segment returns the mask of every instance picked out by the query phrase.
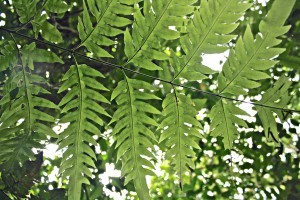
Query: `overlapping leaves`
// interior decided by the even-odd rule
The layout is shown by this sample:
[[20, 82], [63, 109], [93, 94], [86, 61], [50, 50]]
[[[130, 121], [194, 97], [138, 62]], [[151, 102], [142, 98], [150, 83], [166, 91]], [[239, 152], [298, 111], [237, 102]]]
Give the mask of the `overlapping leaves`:
[[[45, 40], [56, 43], [60, 43], [64, 41], [59, 30], [53, 24], [49, 22], [49, 12], [59, 14], [63, 14], [71, 7], [64, 2], [65, 1], [53, 0], [40, 1], [38, 0], [13, 0], [13, 5], [14, 5], [19, 16], [19, 21], [24, 24], [31, 23], [36, 38], [38, 38], [39, 33]], [[42, 13], [40, 12], [45, 11]]]
[[92, 173], [90, 168], [96, 168], [94, 161], [97, 159], [95, 154], [90, 145], [97, 146], [97, 143], [93, 136], [95, 135], [100, 136], [99, 126], [103, 126], [103, 121], [99, 115], [110, 116], [99, 103], [110, 103], [99, 91], [107, 91], [107, 89], [96, 79], [105, 77], [100, 72], [86, 65], [80, 65], [76, 64], [71, 66], [68, 72], [64, 76], [62, 80], [64, 81], [58, 92], [68, 91], [59, 104], [59, 106], [64, 106], [61, 112], [63, 115], [60, 120], [61, 123], [69, 123], [69, 127], [61, 133], [59, 137], [59, 149], [65, 149], [59, 171], [63, 174], [63, 180], [69, 175], [69, 184], [68, 191], [69, 199], [80, 199], [82, 184], [89, 184], [88, 177], [92, 179]]
[[[146, 175], [155, 175], [152, 171], [154, 167], [152, 162], [149, 161], [156, 159], [149, 149], [153, 148], [154, 142], [156, 142], [156, 137], [151, 129], [152, 126], [158, 126], [157, 122], [145, 113], [154, 114], [160, 114], [160, 111], [147, 102], [145, 101], [160, 99], [149, 91], [156, 90], [156, 88], [147, 82], [135, 79], [130, 79], [126, 76], [125, 79], [118, 83], [118, 85], [113, 92], [111, 99], [115, 99], [119, 107], [114, 114], [110, 124], [115, 123], [112, 134], [116, 137], [117, 159], [122, 161], [122, 177], [125, 176], [125, 185], [132, 180], [135, 186], [138, 196], [142, 199], [150, 199], [148, 187], [146, 181]], [[144, 92], [140, 92], [141, 88]]]
[[[287, 77], [283, 76], [282, 75], [275, 83], [273, 87], [269, 89], [262, 95], [262, 99], [258, 102], [259, 104], [268, 106], [281, 108], [285, 108], [290, 101], [292, 97], [289, 95], [289, 91], [288, 90], [292, 83], [289, 81]], [[256, 106], [256, 110], [264, 128], [266, 138], [270, 141], [279, 142], [279, 136], [278, 132], [275, 118], [273, 114], [274, 113], [276, 113], [279, 118], [283, 121], [287, 115], [278, 109], [274, 109], [261, 106]]]
[[32, 19], [36, 13], [37, 5], [39, 1], [40, 0], [13, 0], [12, 2], [14, 7], [16, 8], [16, 11], [19, 16], [19, 21], [22, 23], [26, 23]]
[[[273, 66], [278, 62], [273, 59], [285, 50], [284, 49], [274, 47], [282, 41], [276, 38], [287, 32], [290, 27], [283, 25], [289, 14], [295, 2], [296, 1], [291, 1], [287, 2], [283, 0], [278, 0], [273, 3], [272, 7], [267, 16], [260, 24], [259, 26], [261, 34], [257, 34], [256, 38], [253, 37], [250, 27], [248, 26], [243, 37], [239, 38], [235, 46], [235, 50], [231, 50], [229, 57], [223, 67], [223, 69], [218, 78], [218, 86], [220, 94], [229, 95], [247, 95], [247, 90], [259, 87], [261, 84], [257, 81], [265, 79], [270, 77], [265, 71]], [[212, 110], [211, 117], [212, 121], [211, 128], [214, 136], [222, 135], [224, 143], [226, 148], [232, 148], [232, 141], [237, 138], [238, 131], [236, 125], [245, 126], [246, 124], [236, 115], [242, 115], [241, 110], [231, 103], [226, 103], [224, 99], [221, 99], [214, 107]], [[266, 116], [262, 116], [262, 112], [260, 110], [260, 116], [266, 124]], [[264, 128], [267, 128], [266, 132], [269, 132], [269, 127], [264, 124]], [[270, 113], [264, 113], [268, 115]]]
[[[251, 5], [241, 0], [202, 0], [199, 8], [192, 5], [198, 0], [143, 0], [83, 0], [83, 17], [79, 17], [78, 30], [81, 43], [71, 51], [76, 51], [79, 47], [84, 46], [97, 57], [112, 57], [105, 48], [115, 44], [114, 37], [124, 33], [125, 51], [127, 61], [123, 66], [133, 63], [138, 67], [150, 70], [161, 70], [156, 61], [168, 60], [168, 55], [161, 52], [162, 47], [160, 43], [180, 38], [180, 43], [185, 55], [178, 57], [172, 52], [170, 62], [164, 62], [165, 67], [171, 65], [174, 71], [170, 84], [177, 78], [184, 78], [190, 81], [201, 80], [215, 72], [201, 64], [201, 54], [224, 52], [235, 35], [231, 35], [238, 26], [237, 20], [243, 16], [245, 10]], [[183, 174], [190, 168], [194, 168], [193, 159], [195, 155], [193, 149], [199, 148], [197, 141], [200, 136], [201, 123], [195, 118], [197, 111], [189, 97], [174, 91], [166, 96], [163, 102], [163, 120], [159, 126], [153, 116], [161, 113], [149, 102], [160, 99], [151, 92], [157, 89], [147, 82], [125, 77], [113, 91], [111, 99], [117, 102], [118, 107], [110, 124], [114, 124], [112, 135], [116, 141], [117, 157], [122, 163], [122, 175], [125, 179], [125, 185], [132, 180], [141, 199], [150, 199], [145, 175], [154, 175], [152, 170], [154, 157], [151, 150], [156, 141], [156, 137], [153, 132], [153, 127], [160, 126], [162, 133], [159, 141], [168, 147], [166, 158], [171, 160], [179, 177], [180, 186], [183, 182]], [[39, 95], [50, 93], [38, 85], [46, 83], [40, 76], [32, 74], [36, 62], [62, 62], [56, 55], [49, 51], [37, 49], [34, 44], [26, 45], [18, 49], [14, 41], [9, 41], [0, 51], [0, 72], [4, 72], [4, 81], [3, 97], [0, 101], [1, 115], [0, 164], [5, 163], [6, 168], [17, 162], [35, 158], [31, 148], [42, 148], [40, 141], [56, 135], [47, 123], [53, 123], [54, 119], [44, 111], [57, 106]], [[60, 102], [62, 117], [60, 123], [69, 123], [68, 127], [59, 137], [59, 148], [64, 150], [60, 171], [64, 178], [69, 176], [69, 199], [80, 199], [82, 184], [88, 184], [92, 174], [90, 168], [96, 168], [94, 163], [96, 156], [92, 146], [97, 146], [94, 135], [100, 136], [99, 128], [104, 123], [100, 116], [110, 116], [100, 104], [110, 102], [100, 93], [107, 90], [99, 81], [104, 75], [88, 66], [75, 64], [63, 77], [63, 84], [58, 92], [66, 94]], [[220, 95], [247, 96], [248, 89], [260, 87], [259, 81], [270, 77], [268, 71], [275, 63], [274, 58], [284, 50], [276, 47], [281, 41], [276, 38], [287, 32], [289, 28], [283, 25], [295, 1], [276, 0], [266, 18], [259, 26], [260, 33], [254, 37], [248, 26], [243, 37], [239, 38], [218, 78], [218, 87]], [[62, 16], [70, 7], [63, 1], [14, 0], [13, 4], [22, 24], [31, 21], [36, 38], [40, 34], [45, 40], [56, 43], [63, 41], [60, 32], [48, 19], [50, 13]], [[210, 128], [213, 136], [222, 136], [225, 148], [230, 150], [233, 146], [233, 141], [238, 138], [238, 127], [247, 127], [246, 122], [239, 116], [248, 114], [237, 107], [236, 103], [225, 97], [220, 99], [213, 107], [210, 114], [212, 121]], [[283, 76], [275, 83], [274, 87], [264, 93], [258, 104], [282, 108], [286, 106], [290, 99], [287, 90], [291, 83]], [[267, 138], [278, 142], [278, 134], [274, 112], [281, 120], [286, 117], [278, 110], [257, 106], [258, 115], [261, 120]]]
[[144, 68], [148, 70], [161, 70], [161, 67], [153, 63], [152, 60], [163, 60], [168, 59], [168, 56], [159, 50], [160, 44], [160, 39], [168, 40], [172, 40], [176, 39], [180, 37], [180, 32], [173, 30], [169, 28], [171, 26], [179, 28], [183, 26], [186, 21], [185, 16], [193, 13], [194, 9], [195, 8], [191, 5], [197, 1], [195, 0], [189, 0], [183, 1], [179, 0], [175, 0], [155, 1], [145, 0], [143, 8], [143, 15], [141, 10], [137, 10], [134, 14], [134, 22], [131, 35], [128, 29], [126, 30], [124, 39], [125, 41], [125, 53], [128, 59], [126, 64], [131, 63], [131, 62], [141, 68]]
[[[130, 19], [123, 17], [130, 15], [134, 12], [133, 4], [135, 3], [135, 0], [87, 0], [87, 6], [85, 0], [83, 2], [83, 18], [78, 18], [78, 26], [79, 36], [82, 42], [77, 48], [81, 46], [85, 46], [89, 51], [93, 53], [98, 57], [113, 57], [108, 52], [100, 46], [110, 46], [116, 43], [110, 38], [120, 34], [124, 32], [120, 28], [128, 25], [132, 23]], [[89, 10], [96, 21], [94, 26], [90, 15]]]
[[[54, 118], [45, 112], [48, 108], [53, 109], [59, 108], [55, 104], [48, 100], [39, 96], [42, 94], [48, 94], [50, 93], [39, 85], [47, 82], [46, 80], [39, 75], [31, 74], [29, 71], [34, 69], [34, 63], [39, 62], [61, 62], [63, 61], [52, 52], [36, 48], [35, 43], [31, 43], [30, 45], [26, 45], [17, 51], [17, 47], [9, 46], [14, 51], [19, 52], [15, 56], [20, 59], [13, 62], [9, 62], [10, 56], [8, 58], [8, 63], [11, 63], [6, 67], [8, 71], [10, 71], [3, 90], [4, 95], [0, 102], [2, 112], [0, 118], [1, 124], [0, 129], [1, 133], [0, 146], [0, 160], [6, 170], [13, 170], [13, 167], [20, 162], [30, 159], [34, 159], [33, 147], [39, 149], [44, 147], [40, 143], [41, 140], [46, 140], [48, 136], [57, 137], [53, 130], [49, 127], [48, 123], [54, 123]], [[8, 54], [4, 54], [3, 58]]]
[[10, 68], [10, 67], [14, 67], [17, 64], [18, 60], [18, 51], [14, 42], [10, 40], [9, 41], [3, 44], [0, 49], [0, 72], [4, 71]]
[[274, 47], [282, 41], [276, 38], [282, 35], [289, 30], [290, 26], [283, 26], [283, 25], [289, 14], [294, 4], [295, 0], [288, 1], [288, 3], [283, 0], [278, 0], [273, 3], [272, 7], [267, 16], [260, 24], [259, 26], [261, 34], [257, 34], [255, 40], [249, 26], [247, 28], [243, 37], [240, 37], [236, 43], [235, 50], [231, 50], [229, 57], [225, 64], [221, 73], [218, 78], [219, 94], [246, 95], [247, 93], [246, 89], [251, 89], [259, 87], [261, 84], [257, 81], [265, 79], [270, 77], [265, 71], [269, 69], [278, 62], [273, 59], [285, 50], [284, 49]]
[[206, 78], [205, 74], [211, 74], [215, 72], [207, 67], [201, 64], [203, 54], [218, 53], [224, 52], [228, 47], [224, 46], [230, 41], [237, 36], [231, 34], [238, 26], [237, 20], [244, 15], [244, 11], [252, 5], [239, 0], [228, 0], [230, 1], [217, 0], [211, 1], [203, 0], [199, 9], [195, 11], [193, 17], [187, 26], [187, 33], [180, 37], [180, 44], [186, 54], [180, 58], [174, 55], [171, 56], [171, 64], [174, 70], [174, 79], [181, 77], [190, 81], [199, 80]]

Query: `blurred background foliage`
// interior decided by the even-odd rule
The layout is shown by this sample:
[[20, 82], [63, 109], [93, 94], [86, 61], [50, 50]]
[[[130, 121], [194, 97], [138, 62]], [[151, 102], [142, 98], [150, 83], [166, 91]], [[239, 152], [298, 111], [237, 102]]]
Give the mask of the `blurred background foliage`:
[[[157, 168], [157, 177], [149, 178], [150, 188], [153, 199], [236, 199], [282, 199], [295, 200], [300, 199], [300, 157], [299, 126], [300, 116], [296, 114], [286, 122], [282, 123], [278, 121], [278, 127], [280, 134], [281, 144], [268, 143], [264, 135], [260, 120], [254, 117], [248, 120], [249, 129], [240, 130], [240, 137], [231, 151], [224, 149], [221, 138], [214, 138], [209, 135], [209, 123], [208, 112], [218, 99], [214, 97], [188, 90], [182, 89], [183, 93], [187, 94], [199, 104], [199, 117], [204, 128], [203, 132], [205, 136], [200, 142], [201, 150], [197, 151], [196, 169], [184, 178], [186, 183], [182, 191], [178, 185], [177, 177], [167, 161], [163, 161], [161, 147], [156, 147], [156, 154], [158, 159]], [[29, 161], [17, 170], [15, 174], [0, 174], [0, 200], [13, 199], [66, 199], [66, 189], [67, 183], [62, 181], [57, 175], [60, 159], [60, 153], [49, 155], [47, 150], [44, 154], [38, 154], [36, 161]], [[94, 172], [95, 178], [90, 180], [91, 186], [85, 186], [82, 195], [82, 199], [137, 199], [132, 183], [124, 187], [123, 180], [119, 178], [117, 171], [111, 168], [120, 169], [120, 163], [113, 165], [116, 161], [113, 138], [109, 135], [110, 130], [102, 130], [104, 138], [98, 138], [99, 149], [95, 149], [99, 158], [96, 164], [98, 169]], [[300, 110], [300, 84], [299, 80], [300, 68], [300, 1], [297, 1], [293, 11], [288, 20], [292, 27], [288, 33], [283, 37], [283, 41], [280, 46], [286, 48], [286, 52], [280, 56], [280, 63], [269, 72], [273, 77], [278, 77], [283, 73], [291, 77], [293, 84], [290, 89], [293, 94], [293, 99], [288, 107]], [[59, 45], [65, 48], [71, 48], [80, 42], [76, 28], [78, 16], [82, 14], [82, 0], [64, 0], [69, 6], [69, 10], [63, 15], [44, 12], [48, 18], [48, 22], [56, 26], [64, 39]], [[56, 103], [62, 98], [57, 92], [61, 77], [74, 62], [68, 54], [58, 49], [50, 48], [65, 61], [64, 65], [59, 64], [47, 65], [35, 68], [35, 72], [45, 77], [50, 84], [45, 87], [54, 95], [49, 96], [50, 100]], [[247, 13], [237, 31], [239, 33], [245, 30], [246, 25], [250, 25], [254, 33], [258, 33], [258, 25], [263, 16], [265, 16], [271, 5], [273, 0], [267, 2], [254, 0], [248, 0], [254, 5]], [[78, 63], [85, 63], [99, 70], [107, 76], [103, 84], [112, 90], [123, 76], [121, 71], [84, 58], [78, 58]], [[5, 27], [18, 27], [20, 23], [15, 10], [9, 0], [1, 0], [0, 5], [0, 21], [5, 23]], [[186, 83], [187, 86], [192, 86], [206, 91], [215, 92], [216, 76], [198, 83]], [[115, 37], [116, 45], [109, 50], [116, 59], [112, 60], [107, 57], [108, 62], [124, 61], [123, 43], [118, 43], [119, 38]], [[177, 50], [178, 56], [182, 53], [179, 47], [179, 40], [162, 44], [162, 50], [168, 53], [170, 49]], [[26, 24], [20, 28], [19, 32], [29, 36], [34, 37], [31, 24]], [[170, 89], [168, 85], [156, 83], [164, 88], [156, 95], [161, 96]], [[266, 80], [258, 90], [265, 90], [273, 84]], [[249, 95], [251, 101], [259, 91], [252, 90]], [[112, 105], [106, 109], [110, 114], [114, 112], [116, 105]], [[46, 44], [38, 43], [39, 48], [49, 48]], [[19, 37], [20, 43], [28, 43], [27, 39]], [[132, 73], [131, 76], [146, 80], [148, 79]], [[166, 78], [169, 74], [159, 73], [160, 77]], [[79, 53], [86, 54], [85, 49], [79, 49]], [[48, 145], [49, 149], [55, 149], [55, 145]], [[111, 93], [107, 92], [104, 96], [109, 97]], [[60, 127], [53, 127], [59, 132]], [[40, 8], [42, 4], [38, 4], [38, 13]], [[155, 106], [161, 108], [160, 102]], [[208, 101], [201, 100], [204, 96]], [[168, 67], [165, 63], [161, 67]], [[5, 33], [0, 32], [0, 37]], [[233, 47], [235, 41], [231, 41]], [[104, 119], [107, 123], [110, 119]], [[151, 72], [154, 76], [156, 72]]]

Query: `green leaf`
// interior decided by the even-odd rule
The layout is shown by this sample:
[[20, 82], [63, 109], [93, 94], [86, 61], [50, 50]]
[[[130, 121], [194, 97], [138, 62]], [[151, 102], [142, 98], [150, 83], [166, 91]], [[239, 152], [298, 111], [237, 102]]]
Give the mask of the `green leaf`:
[[1, 62], [0, 68], [0, 72], [4, 71], [11, 67], [13, 67], [17, 64], [17, 60], [18, 52], [17, 48], [14, 42], [12, 41], [8, 41], [8, 42], [1, 45], [0, 64]]
[[55, 53], [51, 51], [47, 51], [43, 49], [35, 49], [34, 51], [30, 52], [32, 54], [33, 58], [34, 61], [37, 62], [42, 62], [53, 63], [57, 62], [62, 64], [64, 63]]
[[68, 4], [67, 5], [65, 1], [57, 0], [49, 0], [51, 1], [46, 1], [45, 6], [44, 6], [46, 10], [47, 10], [54, 13], [64, 13], [68, 11], [68, 9], [72, 8]]
[[[276, 81], [273, 87], [269, 89], [262, 95], [262, 99], [256, 103], [263, 105], [275, 107], [280, 108], [285, 108], [292, 98], [289, 94], [288, 90], [290, 87], [292, 83], [288, 80], [288, 78], [283, 75]], [[264, 129], [265, 135], [268, 141], [272, 141], [278, 143], [279, 143], [279, 134], [277, 128], [277, 124], [274, 116], [273, 113], [276, 113], [278, 117], [282, 120], [283, 120], [283, 116], [280, 110], [276, 109], [272, 109], [261, 106], [257, 106], [255, 107], [258, 113], [258, 115], [262, 123]]]
[[80, 65], [80, 71], [84, 74], [88, 76], [94, 77], [98, 77], [105, 78], [103, 74], [100, 72], [84, 64], [82, 65]]
[[100, 105], [95, 101], [108, 102], [108, 100], [101, 95], [98, 90], [107, 90], [100, 82], [95, 79], [95, 77], [104, 77], [100, 72], [84, 64], [79, 66], [78, 64], [72, 66], [64, 76], [63, 80], [64, 82], [59, 90], [61, 92], [69, 88], [68, 92], [61, 101], [59, 105], [64, 107], [61, 112], [67, 114], [59, 120], [62, 123], [70, 123], [69, 128], [65, 129], [59, 138], [59, 148], [69, 147], [65, 152], [64, 152], [60, 168], [60, 173], [62, 173], [64, 178], [69, 177], [68, 197], [71, 199], [80, 199], [82, 184], [89, 184], [87, 177], [92, 177], [92, 172], [85, 166], [88, 165], [93, 168], [96, 168], [94, 161], [96, 158], [94, 151], [89, 145], [90, 143], [96, 147], [97, 143], [93, 136], [94, 135], [100, 136], [100, 132], [96, 124], [103, 127], [103, 121], [98, 114], [110, 116], [101, 105]]
[[[126, 4], [122, 4], [117, 0], [109, 0], [100, 2], [95, 0], [83, 0], [83, 17], [78, 19], [78, 30], [81, 41], [81, 43], [75, 48], [79, 48], [81, 46], [85, 46], [89, 51], [93, 53], [98, 57], [113, 57], [112, 55], [102, 48], [102, 46], [110, 46], [114, 44], [114, 41], [109, 37], [116, 36], [123, 33], [121, 28], [130, 24], [131, 24], [131, 20], [130, 20], [124, 16], [131, 15], [134, 11], [133, 5], [135, 2], [135, 0], [127, 0]], [[92, 18], [95, 18], [96, 22], [93, 27]], [[89, 14], [89, 10], [90, 11], [92, 15]]]
[[[147, 175], [153, 175], [153, 165], [146, 165], [147, 161], [148, 160], [140, 155], [149, 156], [151, 154], [147, 148], [151, 148], [153, 145], [153, 141], [156, 141], [154, 134], [149, 127], [149, 125], [157, 126], [157, 123], [145, 114], [148, 113], [158, 114], [161, 112], [148, 103], [143, 101], [140, 99], [136, 99], [135, 94], [137, 90], [143, 88], [146, 94], [149, 93], [149, 90], [156, 89], [150, 84], [140, 80], [126, 78], [117, 84], [118, 85], [113, 92], [111, 99], [116, 99], [116, 101], [119, 106], [117, 110], [114, 114], [110, 123], [109, 124], [115, 123], [112, 134], [115, 135], [117, 143], [116, 147], [118, 148], [117, 153], [117, 159], [122, 159], [122, 176], [126, 176], [125, 181], [125, 185], [132, 180], [135, 186], [138, 195], [140, 199], [150, 199], [149, 191], [145, 177]], [[158, 99], [153, 94], [154, 99]], [[150, 99], [151, 95], [147, 97]], [[148, 167], [146, 169], [144, 165]]]
[[[13, 66], [4, 83], [3, 97], [0, 104], [3, 111], [0, 115], [1, 122], [0, 129], [3, 134], [1, 134], [0, 145], [2, 149], [0, 152], [0, 163], [3, 167], [3, 169], [9, 171], [14, 169], [14, 167], [34, 157], [33, 148], [38, 149], [44, 148], [43, 147], [40, 142], [48, 138], [46, 136], [56, 137], [56, 135], [51, 128], [51, 122], [47, 126], [41, 121], [54, 122], [54, 117], [53, 117], [46, 113], [49, 109], [40, 109], [43, 108], [57, 109], [57, 106], [52, 102], [38, 95], [48, 93], [49, 92], [41, 87], [36, 85], [36, 83], [47, 84], [46, 80], [40, 76], [31, 74], [28, 72], [35, 67], [34, 66], [35, 55], [31, 53], [37, 50], [35, 44], [31, 43], [30, 45], [25, 45], [19, 49], [17, 54], [13, 55], [20, 57], [20, 62], [18, 66]], [[16, 61], [10, 61], [12, 55], [6, 51], [10, 49], [14, 51], [14, 47], [5, 45], [5, 51], [2, 50], [3, 57], [9, 56], [3, 60], [12, 64], [19, 60], [15, 57]], [[44, 62], [53, 62], [56, 60], [50, 59], [45, 59]]]
[[223, 141], [225, 149], [232, 149], [234, 140], [238, 139], [239, 137], [237, 127], [236, 125], [239, 125], [241, 127], [247, 127], [247, 124], [242, 120], [235, 115], [243, 115], [247, 116], [248, 114], [244, 111], [237, 107], [231, 102], [224, 99], [221, 99], [214, 105], [211, 111], [210, 117], [212, 122], [211, 122], [210, 126], [211, 134], [213, 137], [221, 136], [223, 139]]
[[13, 1], [13, 4], [16, 9], [17, 13], [20, 17], [19, 16], [19, 20], [21, 23], [25, 23], [29, 21], [36, 13], [36, 7], [39, 0], [17, 0]]
[[[279, 44], [280, 40], [275, 38], [285, 33], [289, 30], [288, 26], [283, 26], [285, 21], [292, 10], [295, 0], [288, 1], [288, 3], [283, 0], [276, 0], [274, 3], [265, 20], [260, 23], [259, 27], [261, 34], [256, 35], [255, 40], [251, 31], [250, 26], [247, 26], [244, 36], [239, 38], [236, 44], [235, 50], [230, 52], [229, 57], [224, 65], [221, 73], [218, 78], [219, 94], [225, 94], [240, 95], [240, 91], [245, 88], [250, 89], [259, 87], [261, 85], [257, 81], [270, 77], [260, 72], [269, 69], [277, 63], [273, 59], [285, 50], [274, 47]], [[260, 74], [260, 77], [252, 77], [253, 73]], [[278, 18], [278, 21], [273, 20]]]
[[207, 67], [199, 65], [202, 60], [201, 55], [212, 53], [223, 52], [228, 48], [223, 48], [230, 40], [236, 37], [235, 35], [230, 35], [238, 26], [237, 21], [252, 4], [247, 3], [243, 3], [239, 0], [227, 0], [229, 1], [217, 0], [211, 1], [203, 0], [201, 4], [200, 8], [194, 12], [194, 16], [191, 21], [187, 26], [187, 34], [181, 37], [180, 40], [181, 45], [185, 53], [185, 55], [180, 58], [176, 57], [175, 55], [171, 56], [171, 63], [174, 70], [174, 79], [182, 77], [190, 81], [201, 80], [207, 78], [204, 74], [211, 74], [215, 71], [206, 69]]
[[161, 67], [160, 67], [151, 61], [155, 59], [160, 60], [166, 60], [168, 57], [159, 50], [160, 45], [159, 42], [160, 39], [169, 40], [173, 40], [179, 38], [180, 34], [176, 29], [176, 31], [168, 29], [170, 26], [174, 26], [178, 28], [183, 25], [185, 21], [184, 16], [193, 13], [194, 7], [191, 5], [197, 1], [183, 1], [179, 2], [175, 0], [166, 0], [164, 1], [144, 1], [143, 14], [141, 10], [137, 10], [134, 13], [134, 22], [131, 34], [131, 36], [128, 30], [126, 30], [124, 35], [125, 45], [125, 53], [128, 59], [124, 65], [131, 63], [133, 63], [140, 68], [142, 68], [153, 71], [154, 70], [161, 70]]
[[49, 23], [50, 22], [45, 21], [43, 22], [42, 23], [40, 28], [41, 32], [41, 35], [45, 40], [56, 43], [60, 43], [63, 42], [63, 39], [61, 34], [56, 27]]
[[[166, 141], [166, 145], [168, 149], [166, 153], [166, 158], [171, 160], [171, 164], [174, 165], [177, 174], [179, 178], [179, 182], [180, 186], [184, 184], [183, 177], [185, 172], [189, 171], [189, 167], [194, 169], [194, 165], [193, 160], [195, 157], [195, 153], [189, 148], [195, 148], [199, 150], [198, 139], [202, 137], [200, 132], [201, 124], [194, 118], [197, 112], [193, 105], [192, 101], [187, 98], [184, 94], [181, 94], [176, 91], [167, 95], [163, 102], [163, 111], [164, 117], [161, 123], [160, 127], [162, 131], [159, 142]], [[192, 123], [192, 126], [187, 125]], [[198, 133], [193, 135], [193, 132]]]

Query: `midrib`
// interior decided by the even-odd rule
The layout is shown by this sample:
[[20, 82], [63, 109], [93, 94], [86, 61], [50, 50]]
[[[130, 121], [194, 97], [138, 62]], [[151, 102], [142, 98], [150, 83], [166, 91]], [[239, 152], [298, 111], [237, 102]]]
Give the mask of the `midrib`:
[[[130, 116], [131, 122], [130, 120], [131, 126], [131, 135], [132, 145], [134, 161], [136, 167], [135, 167], [137, 171], [137, 182], [138, 180], [140, 186], [143, 185], [141, 178], [140, 172], [137, 159], [137, 155], [135, 143], [135, 137], [133, 115], [133, 104], [132, 97], [129, 84], [127, 77], [125, 77], [126, 79], [126, 81], [128, 93], [130, 108]], [[136, 180], [135, 178], [134, 182]], [[137, 185], [136, 187], [138, 187]]]
[[90, 37], [92, 35], [99, 25], [101, 21], [105, 15], [108, 10], [108, 9], [112, 3], [114, 1], [112, 0], [108, 3], [108, 4], [105, 10], [104, 11], [100, 16], [98, 20], [94, 29], [92, 29], [92, 31], [88, 34], [87, 35], [85, 39], [78, 45], [76, 49], [83, 45], [84, 45], [84, 44]]
[[221, 94], [225, 91], [228, 86], [232, 84], [234, 80], [238, 77], [243, 70], [251, 63], [253, 59], [257, 54], [263, 45], [264, 43], [268, 38], [268, 33], [266, 33], [266, 35], [262, 40], [261, 44], [259, 46], [254, 52], [250, 58], [246, 63], [235, 75], [231, 81], [218, 93]]
[[[79, 177], [81, 174], [78, 158], [82, 153], [83, 152], [79, 150], [82, 148], [79, 148], [81, 140], [81, 135], [82, 125], [81, 121], [84, 120], [82, 116], [83, 108], [83, 88], [82, 88], [80, 75], [79, 68], [78, 64], [76, 62], [77, 76], [77, 77], [79, 81], [79, 89], [80, 93], [79, 98], [79, 108], [78, 122], [76, 134], [75, 149], [75, 156], [74, 154], [75, 160], [75, 165], [74, 163], [75, 169], [74, 177], [76, 181], [77, 178], [79, 173]], [[75, 183], [75, 187], [77, 187], [79, 183]], [[76, 193], [76, 189], [74, 190]], [[76, 188], [78, 189], [80, 189], [81, 188]]]
[[220, 101], [221, 101], [222, 108], [224, 120], [226, 125], [226, 134], [229, 145], [230, 150], [231, 148], [232, 142], [229, 136], [229, 129], [228, 125], [226, 112], [225, 109], [222, 98]]
[[154, 27], [153, 25], [145, 38], [142, 42], [141, 44], [134, 53], [127, 61], [127, 62], [122, 65], [123, 67], [130, 63], [141, 50], [148, 40], [153, 33], [159, 23], [159, 21], [160, 23], [163, 16], [164, 16], [170, 5], [173, 0], [170, 0], [165, 8], [161, 14], [157, 19], [154, 24]]
[[191, 54], [182, 68], [178, 73], [173, 79], [172, 82], [177, 78], [188, 65], [191, 60], [199, 50], [207, 39], [210, 34], [216, 23], [224, 12], [228, 8], [231, 3], [232, 0], [230, 0], [222, 10], [217, 16], [208, 30], [204, 37], [204, 38], [199, 44], [193, 53]]

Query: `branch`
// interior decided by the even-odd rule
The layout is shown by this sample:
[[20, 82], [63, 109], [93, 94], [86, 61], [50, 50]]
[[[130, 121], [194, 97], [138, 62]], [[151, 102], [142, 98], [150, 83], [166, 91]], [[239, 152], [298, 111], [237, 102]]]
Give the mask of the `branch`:
[[3, 27], [0, 27], [0, 30], [2, 30], [9, 33], [15, 34], [24, 38], [43, 44], [59, 49], [63, 51], [75, 54], [88, 60], [94, 61], [100, 63], [109, 67], [114, 67], [114, 68], [123, 70], [146, 77], [173, 85], [179, 87], [181, 87], [187, 89], [204, 94], [217, 97], [226, 99], [232, 101], [240, 102], [241, 103], [245, 103], [257, 106], [274, 109], [281, 110], [282, 112], [299, 113], [300, 113], [300, 110], [293, 109], [281, 108], [273, 106], [266, 105], [259, 103], [247, 101], [229, 97], [219, 94], [211, 92], [205, 91], [192, 87], [187, 86], [180, 84], [175, 83], [171, 81], [166, 80], [150, 75], [140, 72], [129, 69], [122, 66], [95, 58], [90, 57], [80, 53], [74, 52], [74, 50], [66, 48], [37, 39], [31, 37]]

